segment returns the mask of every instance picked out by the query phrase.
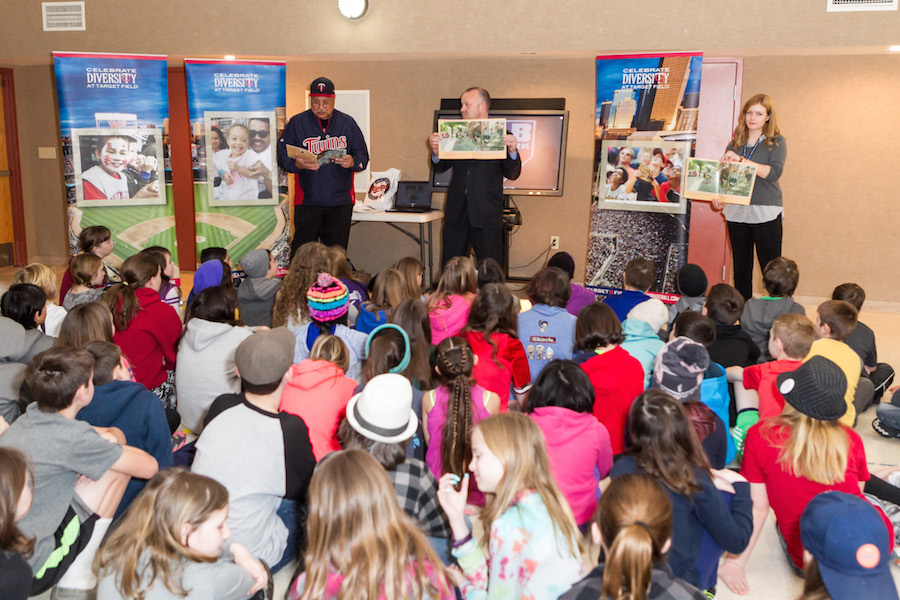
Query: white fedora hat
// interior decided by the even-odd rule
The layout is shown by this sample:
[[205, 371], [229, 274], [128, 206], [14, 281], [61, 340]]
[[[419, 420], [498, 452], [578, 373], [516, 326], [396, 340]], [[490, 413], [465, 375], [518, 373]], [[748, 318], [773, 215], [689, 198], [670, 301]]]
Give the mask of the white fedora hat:
[[346, 418], [353, 429], [368, 439], [384, 443], [396, 443], [406, 441], [414, 435], [418, 427], [418, 417], [412, 409], [412, 385], [403, 375], [389, 373], [376, 376], [367, 383], [361, 393], [353, 396], [347, 405]]

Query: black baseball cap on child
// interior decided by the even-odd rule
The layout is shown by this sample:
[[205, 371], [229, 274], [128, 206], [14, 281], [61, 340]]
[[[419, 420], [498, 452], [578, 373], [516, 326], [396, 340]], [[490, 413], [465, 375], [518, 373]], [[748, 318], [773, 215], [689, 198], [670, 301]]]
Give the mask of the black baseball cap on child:
[[779, 374], [776, 380], [779, 391], [788, 403], [801, 413], [815, 419], [826, 421], [839, 420], [846, 412], [848, 407], [845, 398], [847, 387], [847, 379], [842, 370], [833, 361], [821, 356], [814, 356], [793, 371]]

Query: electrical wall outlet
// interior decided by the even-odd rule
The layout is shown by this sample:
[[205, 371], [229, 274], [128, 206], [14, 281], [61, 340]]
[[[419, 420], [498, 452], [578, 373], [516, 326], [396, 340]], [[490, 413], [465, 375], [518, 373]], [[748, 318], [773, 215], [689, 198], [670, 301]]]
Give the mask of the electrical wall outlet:
[[556, 250], [560, 249], [559, 248], [560, 240], [559, 236], [550, 236], [550, 248]]

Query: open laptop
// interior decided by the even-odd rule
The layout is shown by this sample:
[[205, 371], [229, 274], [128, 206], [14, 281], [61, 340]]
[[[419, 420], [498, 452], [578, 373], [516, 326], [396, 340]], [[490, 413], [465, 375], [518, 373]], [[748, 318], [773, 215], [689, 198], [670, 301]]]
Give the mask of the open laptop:
[[431, 209], [432, 194], [429, 182], [423, 181], [399, 181], [397, 190], [391, 211], [396, 212], [429, 212]]

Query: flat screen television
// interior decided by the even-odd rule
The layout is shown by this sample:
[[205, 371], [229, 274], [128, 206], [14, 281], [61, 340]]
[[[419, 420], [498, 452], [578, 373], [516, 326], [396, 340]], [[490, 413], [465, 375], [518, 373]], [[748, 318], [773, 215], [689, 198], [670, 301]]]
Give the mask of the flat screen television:
[[[511, 195], [546, 196], [561, 196], [563, 192], [568, 121], [568, 110], [492, 110], [489, 114], [490, 118], [507, 118], [507, 128], [517, 139], [518, 150], [522, 160], [522, 170], [519, 178], [513, 181], [504, 179], [503, 185], [505, 193]], [[444, 191], [449, 185], [453, 169], [437, 173], [432, 166], [430, 179], [433, 191]], [[459, 111], [437, 110], [434, 117], [434, 131], [437, 131], [437, 119], [460, 119]]]

